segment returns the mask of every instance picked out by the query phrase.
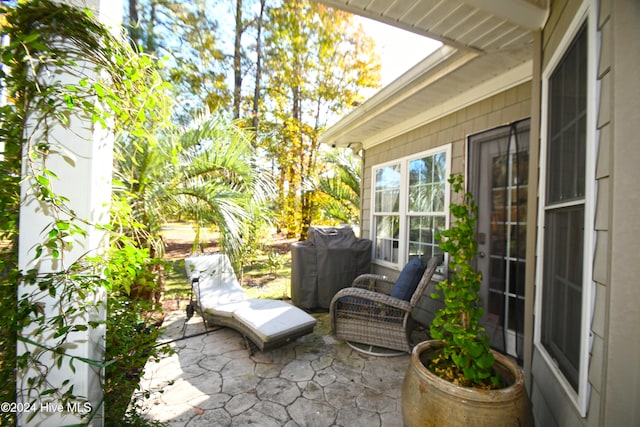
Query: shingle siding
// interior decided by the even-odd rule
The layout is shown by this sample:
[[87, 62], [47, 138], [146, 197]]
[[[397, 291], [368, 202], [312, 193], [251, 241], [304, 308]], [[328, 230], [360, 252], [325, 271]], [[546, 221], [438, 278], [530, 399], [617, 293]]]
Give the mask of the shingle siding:
[[[362, 221], [362, 237], [371, 237], [371, 190], [372, 180], [371, 171], [373, 166], [447, 144], [452, 144], [452, 173], [463, 173], [466, 168], [466, 139], [469, 135], [484, 131], [529, 117], [531, 109], [531, 83], [527, 82], [486, 99], [435, 121], [413, 130], [366, 150], [364, 154], [364, 167]], [[374, 267], [375, 272], [386, 274], [394, 274], [386, 269]]]
[[604, 426], [640, 425], [640, 366], [639, 362], [640, 344], [638, 329], [640, 322], [640, 218], [640, 141], [638, 134], [640, 119], [640, 86], [638, 82], [640, 63], [640, 5], [636, 0], [611, 0], [601, 2], [599, 23], [603, 29], [603, 49], [610, 49], [601, 59], [608, 58], [609, 63], [598, 68], [603, 71], [601, 109], [608, 109], [608, 114], [600, 113], [601, 143], [606, 137], [609, 146], [608, 159], [609, 174], [606, 182], [602, 179], [602, 186], [607, 186], [609, 203], [607, 239], [602, 242], [607, 245], [608, 272], [604, 273], [606, 290], [605, 294], [607, 311], [604, 316], [605, 361], [602, 374], [604, 399], [601, 405], [602, 418]]
[[[632, 1], [612, 3], [608, 0], [598, 2], [597, 36], [596, 133], [594, 215], [593, 231], [595, 236], [592, 269], [594, 296], [591, 330], [592, 343], [588, 376], [591, 389], [587, 417], [581, 417], [541, 357], [534, 353], [532, 373], [533, 384], [531, 394], [538, 425], [551, 426], [601, 426], [638, 425], [640, 413], [637, 407], [640, 373], [637, 368], [638, 340], [632, 338], [630, 333], [618, 332], [628, 330], [628, 324], [638, 324], [638, 311], [615, 302], [613, 295], [619, 293], [621, 301], [638, 300], [637, 274], [631, 274], [630, 270], [638, 270], [637, 263], [622, 263], [615, 254], [616, 247], [620, 253], [640, 253], [637, 227], [614, 232], [625, 224], [638, 224], [637, 218], [632, 220], [626, 213], [638, 209], [639, 199], [629, 198], [630, 194], [637, 194], [638, 168], [625, 168], [615, 161], [616, 153], [626, 160], [637, 155], [639, 145], [619, 135], [634, 133], [628, 130], [637, 126], [638, 119], [619, 121], [615, 119], [638, 109], [638, 95], [628, 94], [629, 88], [638, 88], [629, 70], [638, 68], [638, 52], [619, 55], [616, 50], [616, 40], [626, 47], [639, 45], [637, 23], [639, 10]], [[552, 12], [543, 33], [543, 62], [547, 63], [558, 48], [559, 41], [580, 5], [579, 1], [553, 1]], [[620, 71], [621, 62], [627, 65], [626, 70]], [[620, 190], [623, 182], [628, 184], [626, 190]], [[612, 340], [612, 335], [619, 335], [618, 342]], [[635, 182], [635, 191], [630, 188], [630, 182]], [[624, 212], [617, 220], [615, 212]], [[636, 354], [636, 362], [631, 362], [632, 354]], [[613, 278], [619, 273], [622, 280]], [[629, 240], [622, 243], [620, 236]], [[626, 13], [619, 12], [626, 7]]]

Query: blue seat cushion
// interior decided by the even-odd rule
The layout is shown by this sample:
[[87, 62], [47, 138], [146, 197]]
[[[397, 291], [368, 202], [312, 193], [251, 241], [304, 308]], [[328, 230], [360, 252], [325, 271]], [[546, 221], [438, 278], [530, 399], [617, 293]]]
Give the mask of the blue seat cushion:
[[414, 293], [421, 278], [425, 270], [425, 265], [420, 257], [417, 257], [410, 260], [401, 272], [393, 287], [390, 296], [408, 301], [409, 301]]

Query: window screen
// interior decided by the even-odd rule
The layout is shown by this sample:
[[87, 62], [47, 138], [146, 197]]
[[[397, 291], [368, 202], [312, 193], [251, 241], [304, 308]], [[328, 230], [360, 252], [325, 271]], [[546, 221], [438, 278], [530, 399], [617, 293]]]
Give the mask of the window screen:
[[578, 374], [580, 370], [580, 350], [582, 299], [583, 289], [582, 277], [584, 253], [586, 131], [587, 93], [587, 33], [585, 24], [549, 79], [549, 106], [547, 149], [547, 172], [544, 244], [544, 261], [541, 341], [571, 385], [578, 391]]

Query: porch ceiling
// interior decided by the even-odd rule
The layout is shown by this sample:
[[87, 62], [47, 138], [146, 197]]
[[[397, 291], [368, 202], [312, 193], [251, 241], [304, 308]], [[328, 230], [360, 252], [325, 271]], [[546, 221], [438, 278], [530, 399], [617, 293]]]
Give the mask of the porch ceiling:
[[333, 145], [363, 144], [366, 148], [487, 97], [498, 91], [514, 86], [530, 79], [533, 37], [534, 31], [542, 27], [548, 15], [547, 0], [315, 0], [328, 6], [344, 10], [444, 42], [442, 47], [354, 110], [321, 135], [321, 141]]

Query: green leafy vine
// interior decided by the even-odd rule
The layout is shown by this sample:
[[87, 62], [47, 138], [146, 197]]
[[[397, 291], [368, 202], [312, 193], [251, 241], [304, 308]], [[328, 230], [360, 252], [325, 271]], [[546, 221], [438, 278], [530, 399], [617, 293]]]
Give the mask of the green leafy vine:
[[[0, 382], [18, 387], [2, 387], [0, 400], [7, 402], [20, 400], [34, 406], [27, 420], [38, 415], [41, 402], [49, 399], [64, 405], [84, 403], [87, 397], [76, 394], [73, 381], [68, 379], [58, 383], [52, 379], [53, 371], [64, 367], [75, 373], [81, 363], [101, 374], [106, 402], [113, 398], [114, 382], [108, 377], [132, 360], [160, 355], [163, 350], [152, 347], [154, 333], [132, 335], [119, 349], [112, 346], [120, 338], [112, 336], [110, 327], [124, 334], [123, 327], [133, 324], [138, 331], [154, 321], [143, 313], [153, 312], [154, 307], [129, 297], [132, 287], [150, 266], [159, 264], [145, 248], [141, 248], [128, 236], [141, 225], [118, 215], [118, 228], [106, 223], [95, 223], [74, 211], [69, 198], [61, 187], [55, 161], [75, 165], [75, 155], [66, 149], [59, 132], [73, 132], [84, 126], [104, 135], [116, 133], [130, 140], [136, 149], [155, 144], [157, 133], [169, 116], [168, 85], [161, 79], [154, 59], [134, 51], [121, 35], [110, 31], [93, 19], [91, 11], [46, 0], [35, 0], [14, 6], [0, 5], [0, 32], [9, 39], [0, 48], [0, 79], [6, 101], [0, 107], [0, 292], [2, 304], [0, 312]], [[34, 203], [51, 220], [41, 232], [40, 242], [33, 248], [31, 259], [20, 261], [27, 269], [19, 269], [20, 209], [24, 203]], [[107, 336], [107, 355], [100, 359], [75, 355], [76, 335], [90, 330], [103, 335]], [[98, 230], [108, 235], [110, 244], [102, 241], [103, 251], [97, 246], [80, 255], [72, 252], [91, 230]], [[122, 314], [121, 307], [133, 310], [139, 316], [124, 325], [105, 315], [108, 305], [111, 312]], [[131, 269], [120, 269], [123, 251], [139, 262]], [[3, 425], [16, 422], [14, 413], [1, 413], [0, 421]], [[82, 419], [88, 424], [102, 409], [94, 406]], [[115, 198], [114, 209], [121, 212], [126, 200]]]
[[[460, 203], [450, 203], [450, 211], [456, 221], [450, 228], [441, 232], [439, 236], [439, 248], [449, 254], [449, 267], [453, 277], [438, 284], [436, 288], [441, 291], [444, 305], [436, 314], [430, 326], [431, 338], [443, 341], [443, 346], [437, 357], [432, 360], [429, 366], [434, 373], [458, 385], [485, 388], [495, 388], [499, 386], [499, 380], [493, 371], [494, 357], [490, 350], [488, 339], [480, 322], [483, 313], [479, 293], [482, 276], [475, 268], [473, 262], [477, 252], [476, 231], [475, 229], [478, 209], [471, 193], [465, 192], [463, 176], [458, 174], [450, 177], [449, 182]], [[440, 298], [440, 294], [434, 293], [432, 298]]]

